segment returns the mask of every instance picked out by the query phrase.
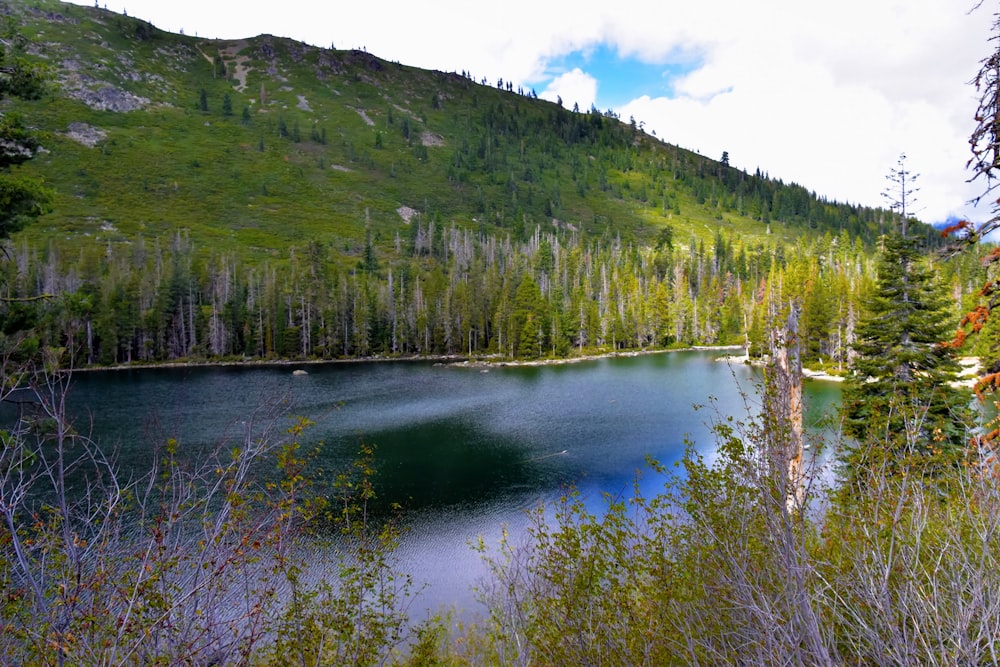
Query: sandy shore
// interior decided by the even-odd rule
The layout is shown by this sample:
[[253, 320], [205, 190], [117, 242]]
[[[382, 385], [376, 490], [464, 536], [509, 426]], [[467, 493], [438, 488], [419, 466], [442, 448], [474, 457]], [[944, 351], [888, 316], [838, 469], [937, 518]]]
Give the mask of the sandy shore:
[[483, 368], [517, 366], [542, 366], [570, 364], [607, 358], [619, 358], [636, 357], [646, 355], [700, 350], [719, 351], [742, 349], [742, 346], [693, 346], [683, 348], [642, 350], [604, 353], [560, 358], [532, 360], [513, 360], [497, 358], [486, 358], [466, 359], [448, 364], [448, 365], [458, 367]]
[[[960, 357], [958, 361], [961, 367], [957, 380], [951, 384], [956, 387], [973, 388], [979, 378], [980, 372], [980, 361], [978, 357]], [[833, 375], [824, 371], [802, 368], [802, 374], [804, 378], [822, 381], [843, 382], [846, 377], [841, 375]], [[741, 356], [734, 356], [720, 357], [719, 360], [731, 363], [744, 363], [754, 365], [763, 365], [762, 361], [751, 361], [746, 355]]]
[[[803, 378], [822, 381], [841, 382], [844, 380], [844, 376], [830, 374], [824, 371], [802, 368], [802, 374]], [[745, 355], [739, 356], [729, 356], [721, 357], [717, 360], [729, 363], [739, 363], [757, 366], [764, 366], [763, 360], [751, 360]]]

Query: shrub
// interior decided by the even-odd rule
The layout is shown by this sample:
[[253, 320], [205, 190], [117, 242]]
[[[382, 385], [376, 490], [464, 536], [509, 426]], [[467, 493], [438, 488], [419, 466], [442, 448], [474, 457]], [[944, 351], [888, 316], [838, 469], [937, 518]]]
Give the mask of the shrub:
[[0, 533], [0, 661], [6, 664], [257, 664], [263, 661], [284, 665], [293, 657], [301, 664], [380, 664], [397, 659], [415, 631], [406, 612], [412, 593], [410, 581], [396, 572], [392, 554], [398, 534], [391, 524], [374, 525], [366, 519], [371, 492], [370, 450], [365, 450], [353, 477], [341, 477], [342, 506], [333, 518], [345, 528], [318, 570], [313, 564], [317, 543], [307, 528], [330, 518], [329, 500], [312, 492], [308, 458], [300, 456], [298, 440], [310, 422], [299, 418], [283, 433], [280, 405], [258, 409], [240, 424], [239, 435], [195, 456], [181, 457], [179, 443], [169, 440], [156, 450], [152, 470], [134, 480], [123, 482], [112, 458], [68, 421], [64, 407], [71, 374], [58, 369], [58, 354], [48, 351], [45, 366], [5, 364], [2, 398], [17, 398], [18, 411], [8, 430], [0, 432], [0, 515], [7, 529]]
[[[537, 509], [525, 544], [506, 538], [488, 558], [495, 575], [482, 594], [490, 609], [490, 621], [465, 643], [483, 647], [470, 662], [492, 664], [591, 664], [646, 665], [784, 664], [801, 665], [868, 664], [996, 664], [1000, 651], [1000, 488], [992, 468], [977, 465], [901, 467], [896, 459], [862, 469], [862, 493], [845, 493], [845, 485], [813, 466], [799, 506], [788, 501], [793, 491], [774, 451], [785, 437], [767, 415], [744, 422], [716, 418], [717, 458], [710, 463], [690, 448], [682, 462], [684, 475], [666, 475], [664, 491], [654, 497], [607, 498], [603, 513], [593, 515], [580, 495], [570, 492], [549, 509]], [[898, 452], [876, 442], [872, 449]]]

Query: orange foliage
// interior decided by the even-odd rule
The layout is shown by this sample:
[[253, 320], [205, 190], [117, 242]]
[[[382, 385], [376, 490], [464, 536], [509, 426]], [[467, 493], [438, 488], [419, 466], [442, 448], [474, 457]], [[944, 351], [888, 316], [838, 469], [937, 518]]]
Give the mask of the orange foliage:
[[1000, 260], [1000, 247], [998, 247], [993, 249], [990, 253], [986, 254], [980, 261], [983, 266], [987, 266]]
[[967, 335], [964, 329], [960, 328], [956, 330], [954, 338], [950, 341], [942, 343], [942, 347], [953, 348], [961, 348], [964, 344], [967, 338]]
[[942, 343], [943, 346], [951, 348], [959, 348], [963, 346], [966, 341], [968, 334], [965, 328], [971, 326], [972, 333], [979, 333], [985, 325], [990, 315], [990, 309], [985, 305], [978, 305], [964, 316], [960, 322], [954, 337], [951, 341]]
[[971, 311], [964, 316], [960, 324], [960, 327], [971, 325], [974, 332], [979, 333], [985, 324], [989, 317], [990, 311], [988, 307], [984, 305], [978, 305]]
[[953, 233], [961, 230], [969, 228], [971, 226], [969, 222], [965, 220], [963, 220], [944, 228], [941, 232], [941, 237], [948, 237]]
[[995, 392], [1000, 386], [1000, 373], [990, 373], [979, 378], [974, 387], [974, 392], [981, 401], [985, 401], [985, 391]]

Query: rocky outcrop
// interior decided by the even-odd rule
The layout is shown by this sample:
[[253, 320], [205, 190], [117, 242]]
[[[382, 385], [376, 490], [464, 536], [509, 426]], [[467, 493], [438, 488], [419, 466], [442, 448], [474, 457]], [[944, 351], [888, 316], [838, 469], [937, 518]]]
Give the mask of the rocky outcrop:
[[89, 147], [93, 147], [107, 136], [107, 131], [84, 123], [77, 122], [69, 123], [65, 136]]
[[84, 87], [67, 91], [70, 97], [83, 101], [89, 107], [96, 110], [118, 112], [129, 112], [145, 108], [150, 102], [150, 100], [116, 87], [105, 84], [93, 89]]

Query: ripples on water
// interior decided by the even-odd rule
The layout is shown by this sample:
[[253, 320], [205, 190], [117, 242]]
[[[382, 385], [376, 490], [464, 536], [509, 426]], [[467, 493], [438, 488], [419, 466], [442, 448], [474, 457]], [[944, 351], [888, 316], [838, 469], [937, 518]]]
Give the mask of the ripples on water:
[[[154, 444], [174, 436], [192, 454], [223, 439], [239, 437], [260, 406], [277, 406], [282, 415], [303, 415], [316, 422], [305, 438], [320, 445], [323, 468], [336, 469], [351, 462], [361, 441], [376, 446], [377, 487], [381, 502], [402, 504], [408, 531], [398, 554], [416, 581], [430, 584], [423, 596], [428, 607], [452, 603], [467, 609], [475, 604], [469, 588], [485, 572], [478, 556], [468, 546], [479, 535], [495, 543], [504, 524], [515, 530], [525, 525], [524, 510], [553, 498], [574, 483], [596, 507], [602, 492], [630, 493], [636, 472], [644, 468], [648, 455], [668, 464], [681, 458], [687, 438], [703, 453], [715, 447], [707, 422], [711, 415], [692, 406], [713, 400], [723, 414], [745, 415], [741, 390], [753, 393], [754, 372], [746, 366], [716, 362], [717, 352], [697, 351], [624, 357], [557, 366], [471, 368], [415, 362], [308, 365], [308, 375], [292, 375], [292, 367], [214, 367], [78, 373], [70, 402], [77, 414], [93, 420], [96, 436], [107, 446], [119, 446], [122, 466], [140, 471], [148, 464]], [[838, 398], [838, 387], [810, 383], [806, 393], [808, 419], [813, 421]], [[648, 474], [643, 484], [645, 493], [655, 493], [661, 481]], [[282, 416], [278, 425], [284, 428], [292, 421]]]

